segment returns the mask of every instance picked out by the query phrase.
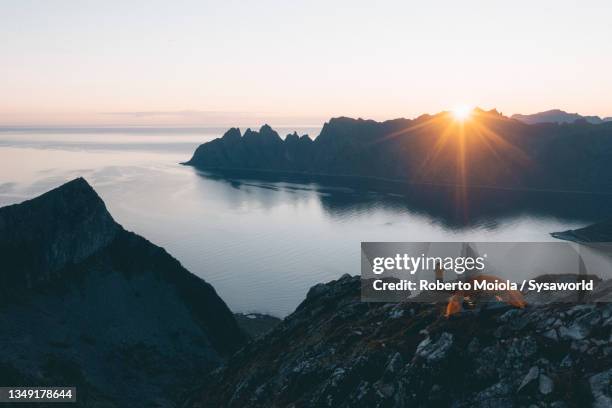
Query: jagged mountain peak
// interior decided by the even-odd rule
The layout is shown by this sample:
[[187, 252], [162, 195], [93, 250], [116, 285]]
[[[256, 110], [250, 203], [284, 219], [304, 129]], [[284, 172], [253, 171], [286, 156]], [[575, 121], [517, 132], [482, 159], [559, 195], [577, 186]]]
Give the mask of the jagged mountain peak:
[[[96, 216], [112, 218], [106, 209], [105, 204], [96, 192], [83, 177], [78, 177], [35, 198], [25, 201], [20, 204], [4, 207], [0, 209], [0, 215], [5, 215], [20, 207], [24, 211], [42, 206], [54, 205], [56, 210], [60, 210], [57, 216], [70, 215], [73, 217], [98, 215]], [[0, 229], [5, 228], [6, 224], [0, 224]], [[92, 210], [96, 210], [93, 215]], [[23, 221], [31, 222], [25, 219]]]
[[233, 127], [228, 130], [225, 133], [222, 138], [225, 139], [233, 139], [238, 138], [238, 140], [242, 136], [239, 128]]
[[40, 283], [48, 281], [61, 269], [69, 265], [77, 263], [103, 248], [110, 243], [121, 228], [113, 219], [102, 200], [84, 178], [77, 178], [40, 196], [22, 203], [0, 208], [0, 251], [9, 266], [1, 277], [7, 287], [33, 287]]
[[275, 132], [270, 125], [266, 124], [265, 124], [261, 126], [259, 131], [260, 133], [271, 132]]
[[80, 404], [86, 406], [132, 407], [175, 406], [180, 392], [191, 387], [194, 381], [246, 342], [246, 336], [238, 327], [232, 314], [212, 286], [185, 269], [164, 250], [141, 237], [125, 230], [113, 220], [101, 198], [83, 178], [77, 178], [34, 199], [0, 209], [0, 324], [5, 330], [0, 331], [0, 382], [20, 385], [37, 384], [41, 385], [70, 384], [78, 388]]

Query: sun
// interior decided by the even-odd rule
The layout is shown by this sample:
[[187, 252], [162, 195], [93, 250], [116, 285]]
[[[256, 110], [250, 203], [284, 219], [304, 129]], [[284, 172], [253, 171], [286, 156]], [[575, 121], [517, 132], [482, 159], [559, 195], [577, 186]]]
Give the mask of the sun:
[[471, 107], [465, 105], [461, 105], [453, 108], [451, 112], [456, 121], [464, 121], [470, 118], [471, 115], [473, 110]]

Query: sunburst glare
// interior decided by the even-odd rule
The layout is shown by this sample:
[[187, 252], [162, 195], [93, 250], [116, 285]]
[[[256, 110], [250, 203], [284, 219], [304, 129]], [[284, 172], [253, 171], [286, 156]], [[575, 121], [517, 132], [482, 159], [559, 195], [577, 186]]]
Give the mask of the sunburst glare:
[[452, 109], [452, 114], [455, 120], [460, 121], [464, 121], [470, 118], [471, 114], [472, 114], [473, 108], [469, 106], [465, 105], [459, 105], [461, 106], [457, 106]]
[[[453, 185], [455, 192], [455, 206], [467, 219], [469, 207], [468, 186], [477, 186], [470, 178], [477, 171], [489, 171], [483, 168], [479, 170], [470, 167], [474, 159], [478, 165], [478, 156], [489, 155], [495, 157], [497, 167], [510, 170], [514, 165], [529, 167], [532, 163], [523, 151], [512, 143], [512, 139], [501, 133], [503, 127], [498, 126], [505, 120], [495, 111], [487, 111], [474, 107], [463, 105], [454, 108], [446, 113], [415, 120], [411, 126], [389, 133], [382, 141], [401, 138], [408, 142], [419, 134], [431, 134], [436, 135], [429, 146], [423, 153], [421, 163], [413, 163], [412, 177], [411, 181], [417, 183], [436, 183], [436, 175], [444, 168], [452, 173], [445, 180]], [[446, 163], [450, 163], [450, 167], [444, 167]], [[495, 172], [491, 171], [492, 178]]]

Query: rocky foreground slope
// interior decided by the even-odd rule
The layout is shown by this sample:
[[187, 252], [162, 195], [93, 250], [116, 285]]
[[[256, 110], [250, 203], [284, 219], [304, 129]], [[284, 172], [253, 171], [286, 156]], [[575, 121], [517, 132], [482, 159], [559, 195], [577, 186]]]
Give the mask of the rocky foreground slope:
[[422, 116], [415, 119], [398, 119], [380, 122], [342, 117], [332, 119], [324, 125], [320, 135], [312, 141], [308, 136], [288, 135], [284, 140], [266, 124], [258, 131], [247, 130], [242, 136], [238, 129], [231, 129], [222, 137], [199, 146], [187, 163], [200, 169], [295, 173], [320, 176], [353, 176], [431, 184], [545, 190], [612, 191], [612, 162], [608, 159], [612, 153], [612, 122], [597, 124], [580, 121], [568, 124], [546, 123], [529, 125], [495, 112], [476, 109], [466, 122], [457, 121], [449, 112]]
[[79, 178], [32, 200], [0, 209], [0, 386], [51, 385], [77, 386], [78, 405], [86, 407], [171, 407], [194, 382], [245, 343], [246, 337], [238, 327], [231, 312], [210, 285], [186, 270], [164, 250], [141, 237], [125, 230], [114, 221], [100, 198], [84, 179]]
[[[442, 316], [443, 305], [421, 304], [385, 304], [360, 302], [360, 279], [346, 275], [339, 280], [313, 287], [297, 310], [263, 338], [249, 344], [232, 357], [227, 364], [202, 381], [203, 386], [190, 396], [183, 407], [520, 407], [612, 407], [612, 304], [560, 304], [520, 309], [505, 307], [478, 309], [447, 318]], [[598, 295], [599, 299], [611, 297], [608, 293]]]

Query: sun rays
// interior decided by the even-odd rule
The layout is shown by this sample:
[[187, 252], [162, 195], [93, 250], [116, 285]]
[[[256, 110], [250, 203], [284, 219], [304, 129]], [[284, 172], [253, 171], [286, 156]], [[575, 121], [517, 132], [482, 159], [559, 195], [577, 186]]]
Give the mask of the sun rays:
[[[405, 149], [420, 149], [421, 155], [418, 163], [414, 163], [415, 156], [411, 155], [413, 161], [404, 164], [412, 182], [417, 183], [451, 185], [455, 192], [456, 208], [467, 217], [469, 204], [469, 187], [495, 187], [496, 177], [519, 177], [517, 167], [530, 167], [531, 161], [527, 154], [512, 143], [511, 122], [494, 111], [488, 112], [475, 108], [460, 106], [451, 111], [424, 118], [416, 119], [414, 125], [389, 134], [379, 142], [398, 140], [406, 140]], [[421, 134], [425, 138], [412, 138]], [[483, 180], [487, 181], [491, 185], [483, 185]], [[426, 139], [433, 135], [434, 139]]]

